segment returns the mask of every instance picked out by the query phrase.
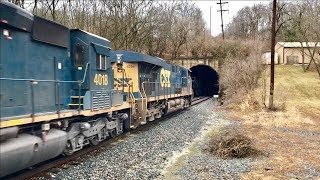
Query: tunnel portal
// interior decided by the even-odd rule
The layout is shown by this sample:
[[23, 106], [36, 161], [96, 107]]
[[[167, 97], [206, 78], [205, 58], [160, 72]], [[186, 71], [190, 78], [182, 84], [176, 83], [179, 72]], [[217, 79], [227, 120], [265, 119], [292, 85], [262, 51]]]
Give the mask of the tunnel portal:
[[193, 87], [194, 97], [203, 96], [211, 96], [211, 97], [219, 92], [219, 75], [212, 67], [205, 65], [198, 65], [191, 68], [191, 75], [193, 83]]

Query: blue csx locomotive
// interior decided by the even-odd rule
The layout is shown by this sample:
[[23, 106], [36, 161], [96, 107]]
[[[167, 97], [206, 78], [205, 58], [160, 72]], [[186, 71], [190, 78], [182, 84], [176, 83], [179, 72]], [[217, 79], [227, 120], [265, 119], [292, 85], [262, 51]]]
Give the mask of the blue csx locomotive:
[[111, 43], [106, 39], [78, 29], [69, 29], [57, 23], [35, 16], [20, 8], [7, 2], [0, 2], [0, 48], [0, 163], [1, 177], [62, 154], [69, 155], [89, 144], [95, 145], [104, 139], [112, 137], [156, 119], [170, 112], [188, 107], [192, 99], [192, 89], [190, 72], [185, 68], [167, 63], [162, 59], [131, 51], [111, 51]]

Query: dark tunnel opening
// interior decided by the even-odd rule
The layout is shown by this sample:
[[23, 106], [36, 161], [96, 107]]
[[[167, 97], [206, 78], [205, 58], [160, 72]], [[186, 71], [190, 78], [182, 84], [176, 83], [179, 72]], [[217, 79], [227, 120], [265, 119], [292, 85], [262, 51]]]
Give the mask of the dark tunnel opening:
[[193, 83], [193, 87], [194, 97], [203, 96], [210, 96], [217, 95], [219, 91], [219, 75], [212, 67], [205, 65], [198, 65], [191, 68], [191, 75]]

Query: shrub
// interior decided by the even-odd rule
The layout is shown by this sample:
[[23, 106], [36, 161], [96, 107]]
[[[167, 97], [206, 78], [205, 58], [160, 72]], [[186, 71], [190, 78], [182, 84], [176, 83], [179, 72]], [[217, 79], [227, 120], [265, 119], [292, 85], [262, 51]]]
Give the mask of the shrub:
[[258, 150], [254, 149], [253, 146], [251, 139], [243, 135], [238, 132], [233, 131], [231, 132], [225, 131], [222, 133], [210, 136], [208, 143], [208, 147], [207, 151], [212, 154], [218, 156], [222, 158], [242, 158], [259, 155], [260, 153]]
[[237, 48], [231, 48], [239, 50], [236, 52], [230, 53], [224, 60], [220, 70], [220, 85], [226, 97], [225, 98], [227, 102], [236, 102], [243, 99], [245, 95], [250, 93], [253, 89], [257, 87], [259, 78], [264, 68], [261, 57], [262, 53], [262, 46], [259, 42], [252, 43], [239, 43]]

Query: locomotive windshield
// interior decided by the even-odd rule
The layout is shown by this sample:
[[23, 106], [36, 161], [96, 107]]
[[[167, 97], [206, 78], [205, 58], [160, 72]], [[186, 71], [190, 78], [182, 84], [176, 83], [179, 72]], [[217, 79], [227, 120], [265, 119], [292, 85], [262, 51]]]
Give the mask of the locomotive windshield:
[[74, 65], [77, 66], [83, 66], [84, 64], [84, 46], [79, 44], [77, 44], [74, 48]]

